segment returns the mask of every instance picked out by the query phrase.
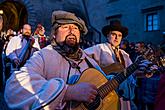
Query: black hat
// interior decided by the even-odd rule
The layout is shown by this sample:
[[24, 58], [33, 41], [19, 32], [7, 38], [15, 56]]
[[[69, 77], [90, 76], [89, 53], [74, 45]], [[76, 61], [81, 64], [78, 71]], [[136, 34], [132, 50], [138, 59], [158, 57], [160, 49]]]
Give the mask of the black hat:
[[122, 33], [123, 38], [127, 36], [128, 34], [128, 28], [121, 25], [120, 21], [116, 20], [114, 20], [110, 22], [110, 25], [107, 25], [102, 28], [102, 32], [105, 37], [107, 37], [107, 35], [108, 35], [110, 31], [118, 31]]

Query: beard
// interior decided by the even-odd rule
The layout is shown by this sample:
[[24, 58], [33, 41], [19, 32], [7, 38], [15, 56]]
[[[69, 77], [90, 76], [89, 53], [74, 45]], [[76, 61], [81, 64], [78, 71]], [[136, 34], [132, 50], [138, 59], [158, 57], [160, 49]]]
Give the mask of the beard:
[[[75, 35], [71, 34], [67, 36], [66, 37], [66, 38], [64, 42], [60, 44], [59, 44], [62, 50], [66, 52], [68, 54], [73, 54], [77, 52], [79, 48], [79, 43], [77, 43], [77, 39]], [[69, 36], [71, 35], [75, 37], [74, 38], [70, 38]]]
[[32, 35], [28, 34], [24, 33], [22, 36], [26, 39], [28, 40], [31, 36]]
[[77, 52], [79, 48], [79, 44], [77, 42], [76, 44], [71, 46], [72, 45], [69, 45], [64, 42], [63, 46], [63, 50], [69, 54], [73, 54]]

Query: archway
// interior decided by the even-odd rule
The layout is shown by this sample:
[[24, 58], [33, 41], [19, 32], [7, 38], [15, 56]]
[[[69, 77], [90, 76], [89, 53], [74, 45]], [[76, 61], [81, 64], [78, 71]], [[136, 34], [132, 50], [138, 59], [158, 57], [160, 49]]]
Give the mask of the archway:
[[26, 8], [22, 3], [15, 1], [5, 1], [1, 3], [0, 6], [0, 10], [3, 10], [3, 14], [2, 15], [4, 20], [4, 24], [3, 29], [6, 30], [10, 28], [16, 31], [18, 31], [23, 25], [23, 24], [27, 23], [28, 19], [28, 14]]

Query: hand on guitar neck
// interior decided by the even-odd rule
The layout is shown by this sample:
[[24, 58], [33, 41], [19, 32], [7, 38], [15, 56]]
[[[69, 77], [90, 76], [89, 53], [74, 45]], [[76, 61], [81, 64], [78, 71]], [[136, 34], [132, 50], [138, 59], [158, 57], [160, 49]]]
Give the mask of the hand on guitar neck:
[[145, 78], [145, 77], [149, 78], [153, 76], [154, 75], [150, 73], [150, 70], [145, 67], [141, 67], [135, 71], [135, 74], [137, 78]]
[[[151, 73], [147, 70], [152, 70], [150, 71], [157, 69], [157, 67], [154, 67], [157, 65], [153, 66], [152, 64], [153, 63], [147, 60], [142, 60], [139, 64], [139, 70], [138, 68], [135, 72], [135, 74], [138, 78], [141, 77], [150, 77], [154, 74], [149, 74]], [[113, 63], [107, 66], [101, 67], [105, 74], [110, 75], [114, 75], [120, 73], [124, 73], [125, 69], [122, 64], [118, 63]]]
[[162, 71], [162, 68], [159, 68], [158, 66], [147, 60], [143, 60], [146, 62], [143, 62], [143, 63], [139, 65], [139, 69], [135, 71], [136, 77], [139, 78], [145, 78], [145, 77], [149, 78], [153, 76], [155, 74], [159, 72], [159, 70]]

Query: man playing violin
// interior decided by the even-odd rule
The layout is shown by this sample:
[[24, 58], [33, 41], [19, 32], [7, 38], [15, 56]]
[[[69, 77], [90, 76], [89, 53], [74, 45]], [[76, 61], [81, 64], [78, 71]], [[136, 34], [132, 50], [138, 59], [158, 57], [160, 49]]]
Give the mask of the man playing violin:
[[[19, 67], [22, 62], [20, 61], [23, 60], [19, 58], [20, 54], [22, 54], [23, 51], [26, 51], [25, 48], [28, 42], [28, 40], [31, 40], [32, 39], [31, 32], [31, 26], [28, 24], [24, 24], [22, 30], [22, 34], [21, 34], [17, 36], [12, 37], [7, 46], [6, 50], [6, 54], [7, 58], [9, 58], [12, 63], [17, 67], [18, 65]], [[38, 42], [33, 42], [35, 43], [31, 46], [37, 49], [38, 51], [40, 48]], [[27, 56], [31, 56], [33, 52], [32, 52], [32, 48], [31, 51], [31, 52], [27, 53], [31, 55], [27, 55]]]

